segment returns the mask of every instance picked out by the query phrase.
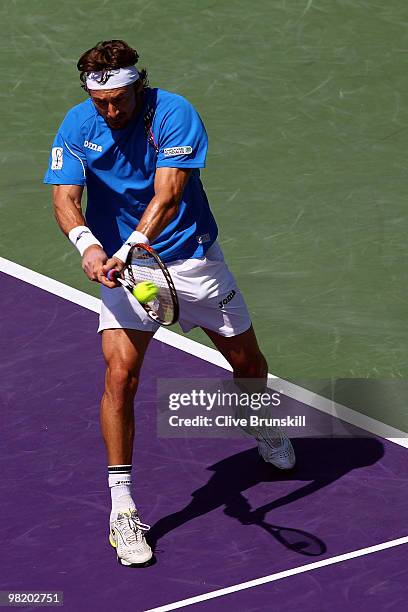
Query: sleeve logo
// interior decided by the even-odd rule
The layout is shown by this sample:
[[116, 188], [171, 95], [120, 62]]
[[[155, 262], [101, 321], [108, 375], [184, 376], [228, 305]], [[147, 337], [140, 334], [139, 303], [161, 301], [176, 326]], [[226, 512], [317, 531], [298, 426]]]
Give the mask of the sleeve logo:
[[59, 147], [54, 147], [52, 148], [51, 157], [52, 157], [51, 170], [58, 170], [62, 169], [63, 165], [63, 148]]
[[196, 236], [196, 241], [197, 239], [198, 244], [203, 244], [209, 242], [210, 242], [211, 238], [209, 233], [207, 233], [205, 234]]
[[165, 148], [164, 151], [164, 155], [165, 157], [169, 157], [181, 155], [187, 155], [192, 153], [192, 147], [190, 146], [181, 146], [179, 147]]

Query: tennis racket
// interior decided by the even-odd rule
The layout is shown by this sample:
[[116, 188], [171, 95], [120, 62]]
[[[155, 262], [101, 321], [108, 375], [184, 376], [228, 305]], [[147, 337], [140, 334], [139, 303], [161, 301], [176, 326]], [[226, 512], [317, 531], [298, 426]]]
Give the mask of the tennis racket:
[[177, 294], [174, 285], [167, 267], [153, 248], [145, 244], [134, 244], [130, 249], [124, 268], [121, 273], [115, 270], [110, 270], [107, 274], [108, 280], [115, 280], [132, 293], [138, 283], [149, 281], [153, 283], [158, 289], [158, 293], [151, 301], [144, 303], [139, 302], [151, 319], [164, 326], [168, 326], [177, 322], [179, 314], [179, 304]]

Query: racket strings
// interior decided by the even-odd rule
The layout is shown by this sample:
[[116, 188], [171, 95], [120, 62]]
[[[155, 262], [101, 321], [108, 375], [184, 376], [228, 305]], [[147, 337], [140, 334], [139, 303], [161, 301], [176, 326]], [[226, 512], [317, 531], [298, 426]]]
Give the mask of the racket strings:
[[133, 254], [130, 263], [127, 269], [128, 277], [133, 286], [141, 282], [152, 282], [158, 289], [158, 293], [155, 299], [149, 302], [148, 305], [153, 314], [157, 316], [161, 321], [170, 322], [173, 320], [174, 312], [174, 303], [167, 279], [163, 271], [154, 258], [146, 254], [141, 255]]

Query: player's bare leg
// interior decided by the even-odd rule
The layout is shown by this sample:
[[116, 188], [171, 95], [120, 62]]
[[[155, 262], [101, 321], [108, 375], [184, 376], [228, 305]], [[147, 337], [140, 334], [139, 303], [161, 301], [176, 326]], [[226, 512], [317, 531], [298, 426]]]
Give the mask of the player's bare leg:
[[112, 499], [112, 509], [110, 519], [110, 542], [116, 549], [119, 562], [124, 565], [143, 565], [151, 560], [152, 552], [144, 537], [144, 533], [149, 527], [141, 522], [132, 497], [131, 480], [132, 456], [135, 426], [134, 421], [134, 399], [137, 389], [140, 371], [145, 353], [153, 333], [135, 330], [109, 329], [102, 332], [102, 348], [107, 367], [105, 379], [105, 389], [101, 404], [101, 428], [107, 451], [108, 459], [109, 483]]
[[107, 367], [105, 379], [105, 389], [101, 404], [101, 428], [107, 451], [109, 465], [120, 464], [130, 464], [132, 460], [134, 433], [134, 399], [138, 384], [139, 376], [145, 353], [153, 333], [135, 330], [113, 329], [107, 329], [102, 332], [102, 348]]
[[[248, 330], [238, 335], [230, 337], [222, 336], [214, 331], [203, 329], [217, 348], [232, 366], [234, 379], [252, 379], [256, 385], [251, 386], [252, 390], [260, 391], [265, 388], [267, 379], [268, 366], [265, 358], [260, 350], [252, 325]], [[291, 469], [295, 464], [295, 454], [290, 441], [280, 428], [270, 427], [262, 427], [255, 433], [259, 452], [264, 460], [281, 469]]]
[[260, 350], [253, 327], [251, 326], [248, 330], [238, 335], [230, 337], [225, 337], [211, 330], [203, 329], [210, 338], [217, 348], [227, 360], [233, 368], [233, 373], [235, 378], [260, 379], [265, 385], [267, 380], [268, 366], [266, 360]]

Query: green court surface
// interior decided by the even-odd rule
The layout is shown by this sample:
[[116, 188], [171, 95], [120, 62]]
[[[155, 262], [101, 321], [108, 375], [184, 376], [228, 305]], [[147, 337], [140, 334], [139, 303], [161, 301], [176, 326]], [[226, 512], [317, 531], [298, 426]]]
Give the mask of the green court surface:
[[[0, 198], [1, 256], [96, 295], [98, 289], [82, 275], [78, 254], [58, 231], [52, 215], [49, 187], [41, 185], [53, 136], [67, 109], [83, 99], [75, 65], [80, 54], [99, 40], [122, 37], [139, 50], [140, 65], [148, 67], [151, 84], [184, 94], [197, 108], [205, 121], [210, 141], [208, 164], [202, 178], [220, 227], [220, 241], [247, 300], [271, 373], [321, 389], [321, 379], [328, 379], [326, 393], [395, 426], [408, 430], [406, 410], [408, 359], [407, 304], [407, 179], [406, 144], [408, 133], [408, 8], [405, 0], [382, 3], [366, 0], [263, 0], [251, 3], [241, 0], [145, 2], [138, 0], [52, 2], [48, 0], [5, 0], [0, 4], [2, 80]], [[190, 337], [208, 342], [198, 330]]]

